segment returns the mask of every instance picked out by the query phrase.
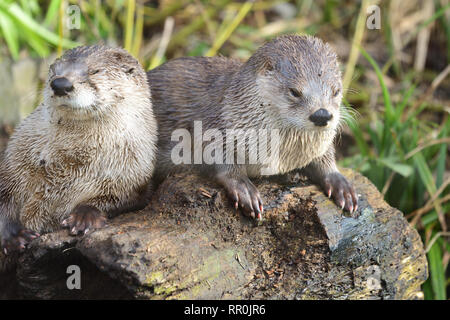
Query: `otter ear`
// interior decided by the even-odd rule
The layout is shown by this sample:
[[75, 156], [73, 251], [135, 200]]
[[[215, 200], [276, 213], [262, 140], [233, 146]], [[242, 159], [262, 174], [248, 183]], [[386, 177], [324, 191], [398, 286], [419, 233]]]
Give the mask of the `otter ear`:
[[126, 74], [130, 74], [130, 75], [134, 73], [135, 69], [135, 67], [133, 66], [125, 65], [121, 67], [124, 69], [124, 70]]
[[133, 74], [135, 70], [134, 62], [132, 58], [130, 57], [128, 53], [122, 52], [115, 52], [114, 55], [114, 59], [121, 64], [121, 67], [123, 71], [127, 74]]
[[118, 62], [122, 62], [126, 61], [126, 57], [127, 58], [125, 53], [120, 51], [115, 51], [113, 54], [114, 59]]
[[272, 60], [268, 57], [266, 57], [263, 62], [260, 68], [259, 69], [259, 74], [262, 75], [266, 75], [272, 71], [273, 71], [274, 67]]

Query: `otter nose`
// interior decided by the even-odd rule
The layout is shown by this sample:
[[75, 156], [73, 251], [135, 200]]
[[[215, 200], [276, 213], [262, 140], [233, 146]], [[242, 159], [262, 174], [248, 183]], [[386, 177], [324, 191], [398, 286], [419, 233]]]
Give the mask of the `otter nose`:
[[309, 118], [316, 126], [326, 126], [329, 120], [331, 120], [333, 116], [327, 110], [323, 108], [321, 108], [311, 115]]
[[71, 82], [66, 78], [64, 77], [60, 77], [62, 78], [57, 78], [53, 80], [50, 84], [51, 87], [54, 92], [57, 96], [63, 96], [67, 94], [69, 92], [73, 90], [73, 86]]

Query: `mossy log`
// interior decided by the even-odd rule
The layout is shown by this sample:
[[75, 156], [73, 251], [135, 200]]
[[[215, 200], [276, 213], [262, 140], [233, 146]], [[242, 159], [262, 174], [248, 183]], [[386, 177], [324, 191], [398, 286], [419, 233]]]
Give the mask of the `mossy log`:
[[[293, 175], [258, 181], [257, 185], [265, 201], [265, 213], [263, 222], [257, 223], [234, 210], [219, 186], [203, 178], [187, 174], [173, 175], [160, 185], [146, 209], [112, 218], [107, 227], [78, 237], [69, 236], [66, 230], [43, 235], [32, 243], [26, 252], [20, 256], [14, 269], [0, 281], [10, 281], [6, 287], [1, 283], [0, 291], [10, 288], [15, 298], [118, 298], [163, 299], [419, 299], [423, 297], [420, 287], [427, 277], [427, 264], [422, 242], [416, 230], [409, 226], [402, 213], [385, 203], [376, 188], [364, 177], [350, 170], [344, 170], [344, 174], [353, 182], [359, 195], [359, 208], [355, 218], [345, 214], [315, 186]], [[81, 289], [69, 290], [66, 285], [68, 265], [79, 265], [81, 270]], [[18, 279], [13, 285], [10, 279]]]

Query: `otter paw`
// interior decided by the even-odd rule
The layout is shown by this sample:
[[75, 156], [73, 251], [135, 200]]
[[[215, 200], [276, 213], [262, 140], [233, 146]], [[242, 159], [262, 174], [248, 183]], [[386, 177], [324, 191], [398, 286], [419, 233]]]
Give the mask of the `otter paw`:
[[342, 209], [344, 209], [352, 213], [356, 212], [358, 205], [358, 198], [354, 189], [352, 185], [343, 175], [338, 172], [334, 172], [326, 176], [324, 182], [324, 186], [325, 192], [329, 198], [333, 197], [337, 205]]
[[223, 184], [229, 197], [233, 201], [236, 211], [239, 207], [242, 209], [243, 213], [254, 218], [258, 220], [262, 220], [263, 210], [263, 202], [260, 195], [259, 191], [247, 177], [242, 178], [232, 178], [222, 179]]
[[62, 222], [62, 226], [69, 229], [70, 235], [77, 235], [81, 233], [85, 234], [91, 230], [96, 229], [103, 228], [106, 224], [106, 218], [102, 214], [99, 209], [89, 205], [78, 205], [72, 212], [67, 219]]
[[9, 231], [7, 236], [1, 238], [2, 242], [3, 250], [6, 255], [12, 252], [20, 252], [24, 251], [27, 245], [33, 240], [39, 237], [41, 235], [31, 230], [21, 227], [17, 227]]

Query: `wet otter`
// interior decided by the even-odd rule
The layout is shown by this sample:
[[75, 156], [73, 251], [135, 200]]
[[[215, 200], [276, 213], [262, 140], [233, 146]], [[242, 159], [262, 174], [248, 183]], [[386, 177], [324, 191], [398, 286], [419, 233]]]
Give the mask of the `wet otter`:
[[47, 82], [43, 92], [43, 101], [15, 130], [8, 144], [0, 170], [0, 228], [1, 242], [5, 252], [24, 249], [27, 242], [38, 236], [40, 232], [50, 232], [62, 225], [69, 228], [73, 235], [103, 226], [106, 220], [105, 216], [143, 207], [147, 201], [148, 186], [154, 167], [154, 156], [156, 151], [157, 127], [152, 108], [150, 92], [145, 73], [137, 61], [123, 49], [103, 46], [83, 46], [68, 51], [51, 65]]
[[[236, 207], [240, 206], [248, 215], [260, 217], [263, 212], [263, 202], [258, 191], [249, 178], [261, 176], [262, 165], [252, 164], [248, 161], [243, 164], [218, 161], [214, 164], [188, 165], [174, 165], [172, 152], [178, 143], [178, 137], [172, 137], [173, 130], [183, 128], [194, 136], [195, 121], [201, 121], [203, 129], [217, 129], [224, 133], [230, 129], [264, 129], [279, 132], [279, 138], [272, 148], [280, 153], [276, 162], [260, 154], [256, 155], [260, 163], [271, 168], [271, 174], [280, 174], [300, 168], [316, 183], [322, 186], [328, 196], [333, 198], [340, 207], [353, 213], [357, 208], [357, 196], [351, 184], [339, 172], [335, 162], [335, 152], [333, 143], [341, 118], [340, 106], [342, 97], [341, 73], [336, 55], [329, 45], [312, 36], [287, 35], [279, 37], [265, 44], [245, 63], [222, 57], [191, 57], [172, 60], [146, 73], [151, 86], [154, 109], [159, 128], [159, 148], [155, 175], [160, 179], [177, 168], [187, 168], [198, 167], [202, 171], [214, 176], [216, 180], [223, 185]], [[248, 145], [258, 145], [255, 135], [250, 136]], [[223, 137], [215, 134], [215, 142], [224, 143]], [[238, 145], [231, 147], [236, 151]], [[251, 153], [247, 150], [247, 158]]]

